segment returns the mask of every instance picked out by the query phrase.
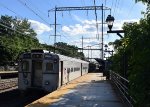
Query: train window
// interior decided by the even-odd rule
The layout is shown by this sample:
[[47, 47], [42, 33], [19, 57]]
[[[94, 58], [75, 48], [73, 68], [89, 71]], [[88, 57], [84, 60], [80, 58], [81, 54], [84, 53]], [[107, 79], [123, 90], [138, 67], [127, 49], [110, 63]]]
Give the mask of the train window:
[[53, 63], [49, 62], [47, 63], [46, 64], [46, 71], [53, 71]]
[[75, 71], [79, 71], [81, 69], [77, 67], [75, 67], [74, 69], [74, 73]]
[[31, 54], [29, 53], [25, 53], [27, 54], [23, 54], [23, 58], [26, 59], [27, 59], [31, 58]]
[[71, 72], [73, 72], [73, 68], [71, 68]]
[[22, 66], [22, 71], [28, 71], [29, 69], [29, 62], [27, 61], [23, 61]]
[[34, 54], [33, 53], [32, 58], [42, 58], [44, 56], [41, 54]]
[[83, 69], [87, 69], [87, 67], [83, 67]]
[[67, 68], [67, 73], [70, 73], [70, 68]]

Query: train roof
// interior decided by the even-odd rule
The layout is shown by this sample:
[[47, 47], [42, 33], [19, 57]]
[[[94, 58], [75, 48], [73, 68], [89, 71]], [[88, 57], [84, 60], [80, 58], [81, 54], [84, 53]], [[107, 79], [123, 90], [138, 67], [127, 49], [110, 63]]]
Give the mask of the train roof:
[[59, 54], [55, 54], [58, 55], [59, 59], [62, 60], [69, 60], [77, 62], [88, 63], [89, 63], [89, 62], [79, 59], [70, 57], [63, 55]]
[[60, 60], [64, 61], [65, 60], [69, 60], [77, 62], [88, 63], [89, 63], [89, 62], [79, 59], [70, 57], [63, 55], [54, 53], [46, 50], [38, 49], [34, 49], [34, 50], [29, 51], [31, 52], [26, 52], [22, 54], [31, 53], [39, 53], [50, 54], [54, 56], [59, 58]]

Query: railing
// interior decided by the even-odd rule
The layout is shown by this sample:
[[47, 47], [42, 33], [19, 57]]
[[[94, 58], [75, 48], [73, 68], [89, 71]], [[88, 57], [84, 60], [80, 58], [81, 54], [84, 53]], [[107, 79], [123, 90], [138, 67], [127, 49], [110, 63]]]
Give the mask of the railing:
[[133, 105], [135, 102], [135, 100], [130, 96], [129, 91], [129, 81], [118, 74], [112, 71], [110, 71], [110, 79], [115, 85], [119, 91], [121, 95], [122, 95], [124, 100], [127, 102], [130, 107], [133, 107]]

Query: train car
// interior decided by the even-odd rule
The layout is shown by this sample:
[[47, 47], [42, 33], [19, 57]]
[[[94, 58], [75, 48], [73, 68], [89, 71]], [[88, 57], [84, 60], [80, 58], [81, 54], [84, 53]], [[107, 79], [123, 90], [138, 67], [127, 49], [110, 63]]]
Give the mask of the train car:
[[30, 52], [26, 52], [20, 55], [19, 70], [18, 86], [19, 90], [26, 91], [27, 89], [34, 88], [41, 89], [48, 92], [52, 92], [53, 91], [72, 80], [81, 76], [88, 73], [89, 63], [85, 61], [78, 59], [73, 58], [62, 55], [51, 53], [49, 51], [39, 50], [33, 50]]

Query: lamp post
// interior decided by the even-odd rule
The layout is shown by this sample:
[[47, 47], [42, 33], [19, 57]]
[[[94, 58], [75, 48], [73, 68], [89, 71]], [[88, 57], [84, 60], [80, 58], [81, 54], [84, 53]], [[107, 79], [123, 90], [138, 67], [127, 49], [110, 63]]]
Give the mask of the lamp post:
[[[120, 33], [124, 33], [124, 30], [112, 30], [114, 20], [115, 20], [113, 16], [109, 15], [108, 14], [106, 21], [108, 25], [109, 31], [106, 32], [109, 33], [116, 33], [120, 38], [124, 38], [123, 37]], [[127, 56], [125, 51], [124, 49], [123, 58], [123, 67], [124, 77], [127, 78], [127, 57], [126, 59]], [[125, 48], [124, 45], [123, 48]]]
[[117, 33], [117, 34], [120, 38], [124, 38], [123, 37], [120, 33], [124, 33], [124, 30], [114, 30], [112, 31], [113, 24], [115, 19], [114, 18], [113, 16], [109, 15], [108, 15], [106, 19], [106, 22], [108, 26], [109, 30], [109, 31], [106, 32], [109, 33]]
[[[108, 47], [105, 43], [104, 48], [105, 46], [105, 51], [103, 52], [107, 52], [107, 49]], [[105, 57], [107, 61], [106, 53], [105, 56]]]
[[114, 20], [115, 20], [113, 16], [109, 15], [108, 14], [106, 21], [108, 25], [109, 31], [111, 31], [111, 28], [112, 30]]

